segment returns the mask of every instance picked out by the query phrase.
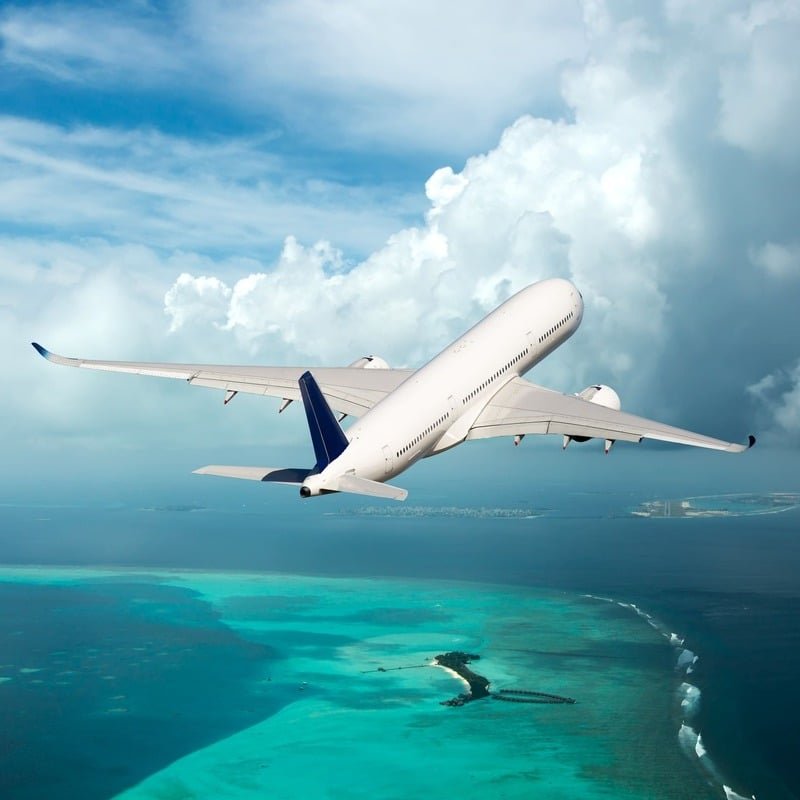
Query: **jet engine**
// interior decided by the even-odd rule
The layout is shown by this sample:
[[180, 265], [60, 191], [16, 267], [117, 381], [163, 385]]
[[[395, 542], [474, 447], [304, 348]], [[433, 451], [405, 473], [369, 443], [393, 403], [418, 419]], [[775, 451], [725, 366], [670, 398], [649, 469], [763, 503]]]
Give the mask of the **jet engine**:
[[[587, 387], [576, 395], [578, 397], [589, 402], [608, 408], [619, 411], [621, 408], [621, 402], [619, 397], [615, 390], [608, 386], [600, 384], [595, 384]], [[580, 443], [588, 441], [592, 437], [564, 435], [563, 448], [564, 450], [572, 440]], [[605, 439], [605, 454], [609, 452], [615, 440]]]
[[347, 366], [352, 368], [375, 369], [388, 369], [389, 367], [388, 363], [383, 358], [369, 354], [368, 356], [363, 356]]
[[619, 396], [611, 387], [604, 385], [597, 384], [587, 387], [576, 395], [581, 398], [588, 401], [617, 411], [621, 409], [621, 402]]

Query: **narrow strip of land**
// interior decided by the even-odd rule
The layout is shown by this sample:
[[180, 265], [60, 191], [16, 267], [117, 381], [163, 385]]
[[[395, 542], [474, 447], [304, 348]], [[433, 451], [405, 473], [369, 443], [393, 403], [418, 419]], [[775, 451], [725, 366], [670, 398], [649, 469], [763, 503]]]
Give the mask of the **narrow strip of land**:
[[438, 655], [434, 659], [434, 665], [443, 667], [455, 673], [468, 684], [469, 692], [461, 694], [451, 700], [443, 701], [442, 705], [457, 706], [462, 705], [467, 702], [489, 696], [489, 681], [484, 677], [473, 672], [467, 665], [472, 661], [479, 660], [480, 656], [476, 654], [470, 654], [459, 651], [455, 651]]
[[569, 697], [548, 693], [524, 689], [501, 689], [496, 692], [489, 692], [490, 681], [486, 678], [474, 672], [467, 666], [470, 662], [480, 660], [480, 655], [456, 651], [437, 655], [430, 663], [390, 667], [379, 667], [367, 670], [362, 670], [362, 674], [380, 672], [386, 672], [435, 666], [443, 668], [465, 683], [468, 690], [451, 699], [442, 701], [441, 705], [452, 706], [461, 706], [474, 700], [489, 697], [506, 702], [536, 704], [574, 704], [576, 700]]

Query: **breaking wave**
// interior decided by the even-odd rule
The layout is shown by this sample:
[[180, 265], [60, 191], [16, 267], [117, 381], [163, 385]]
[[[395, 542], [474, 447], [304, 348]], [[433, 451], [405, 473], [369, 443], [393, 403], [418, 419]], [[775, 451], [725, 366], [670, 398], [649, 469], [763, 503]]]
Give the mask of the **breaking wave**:
[[748, 797], [737, 793], [727, 785], [723, 784], [723, 788], [725, 792], [726, 796], [726, 800], [755, 800], [755, 794]]
[[680, 707], [685, 719], [694, 718], [699, 710], [701, 693], [699, 688], [687, 682], [682, 682], [679, 687]]
[[687, 648], [685, 649], [680, 649], [676, 663], [676, 670], [687, 672], [694, 667], [698, 660], [698, 656], [696, 656], [694, 652]]

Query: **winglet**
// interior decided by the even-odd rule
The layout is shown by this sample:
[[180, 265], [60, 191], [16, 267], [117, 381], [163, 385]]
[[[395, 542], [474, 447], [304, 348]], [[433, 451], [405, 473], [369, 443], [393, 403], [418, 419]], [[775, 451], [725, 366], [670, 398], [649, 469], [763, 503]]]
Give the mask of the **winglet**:
[[35, 342], [31, 342], [32, 345], [41, 356], [48, 360], [52, 359], [51, 358], [51, 353], [45, 348], [39, 344]]
[[730, 443], [725, 449], [727, 452], [738, 453], [744, 452], [752, 448], [756, 442], [756, 437], [753, 435], [749, 435], [748, 440], [746, 444]]
[[314, 468], [315, 472], [321, 472], [345, 450], [349, 443], [317, 383], [312, 374], [308, 370], [298, 379], [299, 386], [317, 462]]

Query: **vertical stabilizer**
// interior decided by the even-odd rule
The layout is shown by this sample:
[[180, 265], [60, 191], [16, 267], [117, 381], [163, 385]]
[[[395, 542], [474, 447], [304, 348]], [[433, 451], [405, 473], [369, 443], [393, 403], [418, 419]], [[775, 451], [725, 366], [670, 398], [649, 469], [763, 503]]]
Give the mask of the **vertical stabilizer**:
[[312, 374], [307, 370], [299, 379], [299, 386], [317, 461], [313, 472], [319, 473], [341, 454], [348, 445], [348, 441]]

